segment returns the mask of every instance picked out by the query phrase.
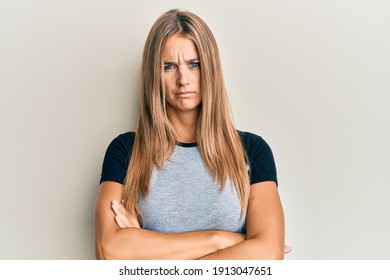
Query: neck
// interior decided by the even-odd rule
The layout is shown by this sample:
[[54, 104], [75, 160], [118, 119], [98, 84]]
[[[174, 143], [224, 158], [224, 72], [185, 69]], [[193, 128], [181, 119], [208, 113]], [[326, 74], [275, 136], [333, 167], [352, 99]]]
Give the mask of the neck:
[[168, 118], [175, 129], [176, 141], [186, 143], [192, 143], [197, 141], [197, 127], [199, 115], [199, 110], [197, 110], [186, 112], [178, 112], [167, 110]]

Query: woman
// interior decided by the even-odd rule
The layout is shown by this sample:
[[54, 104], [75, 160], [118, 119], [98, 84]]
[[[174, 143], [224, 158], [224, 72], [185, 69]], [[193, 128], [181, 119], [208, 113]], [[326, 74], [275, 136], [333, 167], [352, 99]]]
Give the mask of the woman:
[[154, 24], [148, 36], [144, 49], [142, 65], [141, 96], [136, 131], [123, 134], [114, 139], [107, 150], [103, 165], [101, 185], [96, 204], [95, 215], [95, 234], [97, 259], [282, 259], [284, 255], [284, 216], [277, 188], [276, 170], [271, 150], [263, 138], [250, 133], [237, 131], [233, 124], [223, 80], [220, 60], [216, 42], [208, 26], [197, 16], [189, 12], [172, 10], [163, 14]]

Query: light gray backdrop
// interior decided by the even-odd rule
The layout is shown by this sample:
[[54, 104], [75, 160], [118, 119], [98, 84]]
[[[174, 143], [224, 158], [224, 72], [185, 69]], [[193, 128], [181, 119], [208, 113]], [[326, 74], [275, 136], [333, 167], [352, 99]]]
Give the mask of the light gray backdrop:
[[1, 116], [0, 159], [1, 184], [0, 193], [0, 259], [94, 259], [93, 211], [104, 152], [111, 140], [119, 134], [134, 128], [138, 75], [142, 48], [151, 25], [162, 12], [175, 7], [191, 10], [201, 16], [211, 27], [219, 44], [226, 82], [237, 127], [261, 135], [272, 147], [278, 168], [280, 191], [286, 218], [286, 242], [295, 249], [286, 259], [390, 259], [390, 253], [390, 187], [389, 165], [390, 121], [390, 4], [387, 0], [363, 1], [330, 0], [262, 1], [90, 1], [9, 0], [0, 2], [0, 112]]

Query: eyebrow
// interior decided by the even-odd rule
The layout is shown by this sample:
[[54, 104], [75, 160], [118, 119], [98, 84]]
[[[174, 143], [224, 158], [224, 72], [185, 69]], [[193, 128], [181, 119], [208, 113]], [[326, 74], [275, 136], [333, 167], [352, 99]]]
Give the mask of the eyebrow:
[[[194, 61], [199, 61], [199, 58], [193, 58], [188, 60], [184, 61], [187, 63], [196, 62]], [[171, 61], [164, 61], [164, 64], [177, 64], [175, 62]]]

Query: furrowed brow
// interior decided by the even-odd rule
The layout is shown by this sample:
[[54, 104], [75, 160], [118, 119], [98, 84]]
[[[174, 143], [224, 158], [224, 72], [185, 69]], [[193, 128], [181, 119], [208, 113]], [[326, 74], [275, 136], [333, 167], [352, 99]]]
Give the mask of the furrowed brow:
[[[194, 58], [184, 61], [187, 63], [198, 62], [199, 60], [199, 58]], [[176, 62], [170, 61], [165, 61], [162, 63], [167, 64], [176, 64]]]
[[187, 59], [186, 63], [191, 63], [192, 62], [199, 61], [199, 58], [193, 58], [188, 60]]

